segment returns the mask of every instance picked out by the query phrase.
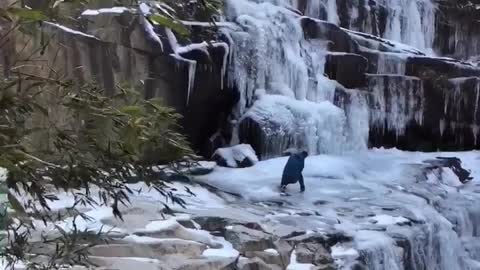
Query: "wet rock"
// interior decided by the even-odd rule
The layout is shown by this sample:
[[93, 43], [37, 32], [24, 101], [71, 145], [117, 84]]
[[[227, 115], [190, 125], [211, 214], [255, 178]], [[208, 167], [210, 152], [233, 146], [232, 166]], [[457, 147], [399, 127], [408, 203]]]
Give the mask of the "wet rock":
[[271, 249], [275, 247], [274, 245], [273, 236], [265, 233], [261, 231], [250, 229], [242, 225], [234, 225], [226, 230], [225, 235], [225, 239], [231, 243], [232, 243], [233, 247], [240, 252], [255, 251], [263, 251], [267, 249]]
[[184, 227], [190, 229], [197, 229], [197, 227], [193, 220], [187, 219], [188, 220], [183, 220], [179, 219], [181, 220], [177, 220], [178, 223]]
[[311, 243], [300, 243], [296, 246], [295, 251], [297, 258], [297, 262], [301, 263], [319, 265], [324, 265], [328, 264], [333, 263], [333, 259], [328, 251], [320, 244], [309, 242]]
[[171, 268], [165, 263], [154, 260], [140, 260], [133, 258], [96, 257], [95, 257], [90, 257], [90, 261], [96, 265], [105, 269], [126, 270], [136, 269], [149, 270], [171, 270]]
[[474, 77], [480, 75], [480, 69], [467, 63], [463, 63], [457, 60], [451, 59], [427, 57], [421, 56], [416, 57], [409, 57], [406, 64], [406, 75], [413, 76], [422, 77], [422, 72], [429, 69], [434, 71], [438, 74], [444, 75], [449, 78], [462, 77]]
[[283, 239], [278, 239], [278, 240], [274, 242], [275, 249], [278, 253], [280, 255], [281, 263], [282, 261], [281, 267], [285, 267], [289, 264], [290, 264], [291, 253], [293, 252], [294, 248], [294, 246], [292, 245], [287, 241]]
[[323, 245], [327, 244], [329, 238], [325, 235], [317, 233], [312, 233], [314, 234], [306, 234], [293, 237], [285, 239], [285, 240], [293, 246], [299, 243], [318, 243]]
[[259, 258], [240, 258], [238, 261], [237, 265], [237, 269], [240, 270], [278, 270], [283, 269], [276, 265], [270, 265], [266, 263]]
[[275, 265], [279, 266], [283, 266], [284, 262], [278, 251], [274, 249], [267, 249], [269, 250], [261, 251], [249, 251], [245, 252], [244, 256], [248, 258], [254, 258], [256, 257], [260, 259], [267, 264]]
[[337, 270], [338, 268], [333, 264], [326, 264], [328, 265], [323, 265], [314, 267], [313, 270]]
[[92, 257], [91, 261], [97, 265], [108, 269], [123, 270], [141, 269], [144, 270], [190, 270], [235, 270], [235, 258], [194, 258], [190, 259], [180, 255], [178, 256], [164, 256], [161, 260], [151, 259], [126, 258]]
[[423, 162], [426, 163], [430, 164], [435, 167], [431, 168], [432, 167], [426, 168], [429, 170], [440, 167], [440, 168], [444, 167], [449, 168], [453, 171], [458, 178], [461, 183], [465, 183], [470, 181], [474, 178], [470, 176], [471, 172], [463, 168], [461, 164], [462, 164], [461, 160], [455, 157], [437, 157], [437, 159], [435, 160], [428, 160]]
[[171, 268], [169, 269], [176, 270], [232, 270], [236, 270], [236, 258], [209, 257], [210, 258], [203, 258], [182, 260], [181, 258], [178, 258], [174, 261], [170, 261]]
[[355, 54], [339, 53], [331, 53], [326, 56], [325, 72], [331, 80], [335, 80], [342, 85], [347, 88], [353, 88], [366, 87], [367, 83], [365, 74], [367, 67], [368, 62], [366, 58], [360, 55]]
[[194, 217], [193, 220], [194, 221], [199, 225], [202, 230], [211, 231], [209, 232], [221, 231], [225, 231], [225, 227], [226, 227], [234, 222], [234, 220], [226, 218], [221, 217], [207, 216], [201, 216], [199, 217]]
[[161, 259], [164, 255], [181, 254], [184, 256], [191, 257], [200, 256], [205, 249], [207, 248], [205, 244], [177, 239], [163, 239], [165, 240], [150, 244], [139, 244], [129, 243], [119, 244], [99, 245], [92, 248], [89, 251], [92, 256], [105, 257], [127, 257], [150, 258], [156, 258]]
[[351, 38], [349, 34], [334, 24], [325, 21], [321, 21], [306, 17], [301, 18], [301, 24], [304, 30], [306, 37], [310, 39], [319, 39], [326, 40], [330, 41], [329, 48], [332, 51], [337, 52], [341, 52], [354, 53], [358, 51], [358, 46], [356, 42]]

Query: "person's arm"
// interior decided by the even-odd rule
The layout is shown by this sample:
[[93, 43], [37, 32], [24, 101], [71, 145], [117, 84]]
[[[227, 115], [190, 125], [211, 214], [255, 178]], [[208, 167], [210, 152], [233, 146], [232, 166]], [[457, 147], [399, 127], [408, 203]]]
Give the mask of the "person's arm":
[[304, 192], [305, 190], [303, 175], [304, 174], [300, 174], [300, 178], [299, 180], [301, 192]]

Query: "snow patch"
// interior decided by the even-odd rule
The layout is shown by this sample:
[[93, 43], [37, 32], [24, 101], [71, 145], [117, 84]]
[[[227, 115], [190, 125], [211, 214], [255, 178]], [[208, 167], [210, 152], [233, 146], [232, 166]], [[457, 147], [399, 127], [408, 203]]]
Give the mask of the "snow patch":
[[376, 215], [370, 219], [372, 222], [378, 225], [402, 225], [410, 222], [409, 220], [403, 217], [396, 217], [388, 215]]
[[98, 38], [92, 35], [86, 34], [86, 33], [75, 30], [62, 25], [50, 22], [43, 22], [44, 25], [51, 26], [51, 27], [59, 29], [65, 32], [67, 32], [75, 35], [79, 35], [85, 37], [94, 39], [99, 40]]
[[114, 7], [110, 8], [92, 9], [88, 9], [82, 12], [81, 16], [96, 16], [102, 14], [121, 14], [127, 11], [131, 11], [131, 9], [124, 7]]
[[297, 258], [296, 251], [292, 252], [290, 259], [290, 263], [287, 267], [286, 270], [309, 270], [314, 269], [315, 266], [312, 264], [306, 264], [298, 263]]

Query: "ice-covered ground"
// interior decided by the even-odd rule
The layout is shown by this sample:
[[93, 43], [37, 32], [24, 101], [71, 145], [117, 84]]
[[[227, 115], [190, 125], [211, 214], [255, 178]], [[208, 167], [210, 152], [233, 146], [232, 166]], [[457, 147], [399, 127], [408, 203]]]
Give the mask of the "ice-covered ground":
[[[287, 158], [280, 158], [260, 162], [253, 167], [244, 169], [232, 169], [218, 168], [212, 173], [200, 179], [225, 191], [240, 194], [250, 205], [263, 206], [267, 213], [261, 221], [273, 231], [280, 234], [290, 232], [286, 227], [296, 230], [323, 232], [332, 232], [339, 231], [347, 235], [353, 236], [352, 250], [358, 250], [370, 269], [446, 269], [480, 269], [480, 265], [471, 259], [479, 254], [467, 253], [461, 241], [475, 241], [480, 224], [479, 213], [477, 206], [480, 201], [480, 184], [477, 180], [480, 176], [480, 152], [446, 153], [425, 153], [378, 149], [344, 156], [323, 155], [310, 157], [306, 160], [304, 173], [306, 189], [306, 193], [300, 193], [298, 185], [289, 186], [288, 190], [291, 196], [280, 196], [278, 189], [282, 170]], [[471, 172], [475, 180], [463, 185], [449, 167], [438, 170], [429, 170], [430, 163], [423, 162], [437, 157], [459, 157], [462, 161], [462, 166]], [[398, 239], [405, 239], [410, 250], [402, 250], [410, 256], [403, 257], [398, 251]], [[345, 265], [350, 264], [340, 255], [337, 263]], [[350, 247], [337, 247], [348, 250]], [[278, 208], [279, 202], [284, 205]], [[242, 212], [249, 212], [247, 208]]]
[[[187, 184], [188, 189], [196, 195], [188, 192], [182, 183], [172, 183], [171, 188], [179, 193], [187, 203], [187, 210], [170, 204], [173, 209], [184, 213], [163, 221], [159, 212], [165, 199], [156, 192], [147, 190], [142, 183], [131, 185], [132, 189], [142, 191], [132, 197], [132, 210], [126, 210], [125, 223], [114, 221], [110, 208], [85, 209], [95, 220], [77, 222], [77, 228], [94, 230], [115, 228], [119, 235], [124, 234], [123, 240], [129, 243], [158, 243], [158, 239], [153, 238], [148, 235], [163, 230], [174, 231], [185, 240], [201, 243], [209, 246], [201, 255], [211, 258], [237, 257], [239, 253], [224, 238], [211, 235], [205, 231], [179, 227], [179, 222], [197, 216], [225, 217], [246, 222], [257, 222], [267, 232], [282, 236], [295, 232], [324, 235], [336, 233], [349, 237], [331, 247], [331, 253], [340, 269], [348, 269], [359, 258], [372, 270], [395, 269], [459, 270], [468, 269], [480, 269], [477, 239], [480, 233], [480, 211], [477, 206], [480, 201], [480, 152], [431, 153], [406, 152], [395, 150], [376, 149], [368, 151], [340, 156], [328, 155], [312, 156], [307, 158], [304, 172], [306, 192], [300, 194], [298, 185], [288, 186], [289, 196], [280, 196], [278, 189], [282, 170], [288, 158], [280, 158], [259, 162], [253, 167], [241, 169], [232, 169], [216, 167], [211, 174], [195, 178], [203, 185]], [[470, 170], [474, 180], [463, 185], [450, 169], [433, 169], [427, 161], [440, 157], [460, 157], [463, 168]], [[62, 200], [51, 205], [54, 210], [70, 206], [74, 202], [67, 196], [60, 196]], [[297, 263], [294, 252], [288, 269], [310, 269], [308, 264]], [[68, 219], [57, 224], [66, 229], [73, 227]], [[226, 192], [213, 191], [204, 184]], [[238, 194], [242, 197], [234, 196], [227, 193]]]

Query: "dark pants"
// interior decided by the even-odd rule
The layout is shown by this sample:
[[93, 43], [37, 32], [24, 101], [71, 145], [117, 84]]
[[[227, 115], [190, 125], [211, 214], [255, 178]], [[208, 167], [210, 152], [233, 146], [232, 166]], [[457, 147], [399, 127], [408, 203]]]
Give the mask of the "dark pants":
[[285, 176], [282, 177], [281, 188], [283, 192], [285, 190], [287, 185], [292, 184], [299, 182], [301, 191], [305, 191], [304, 181], [303, 176], [301, 173], [300, 175], [297, 179], [297, 177]]

